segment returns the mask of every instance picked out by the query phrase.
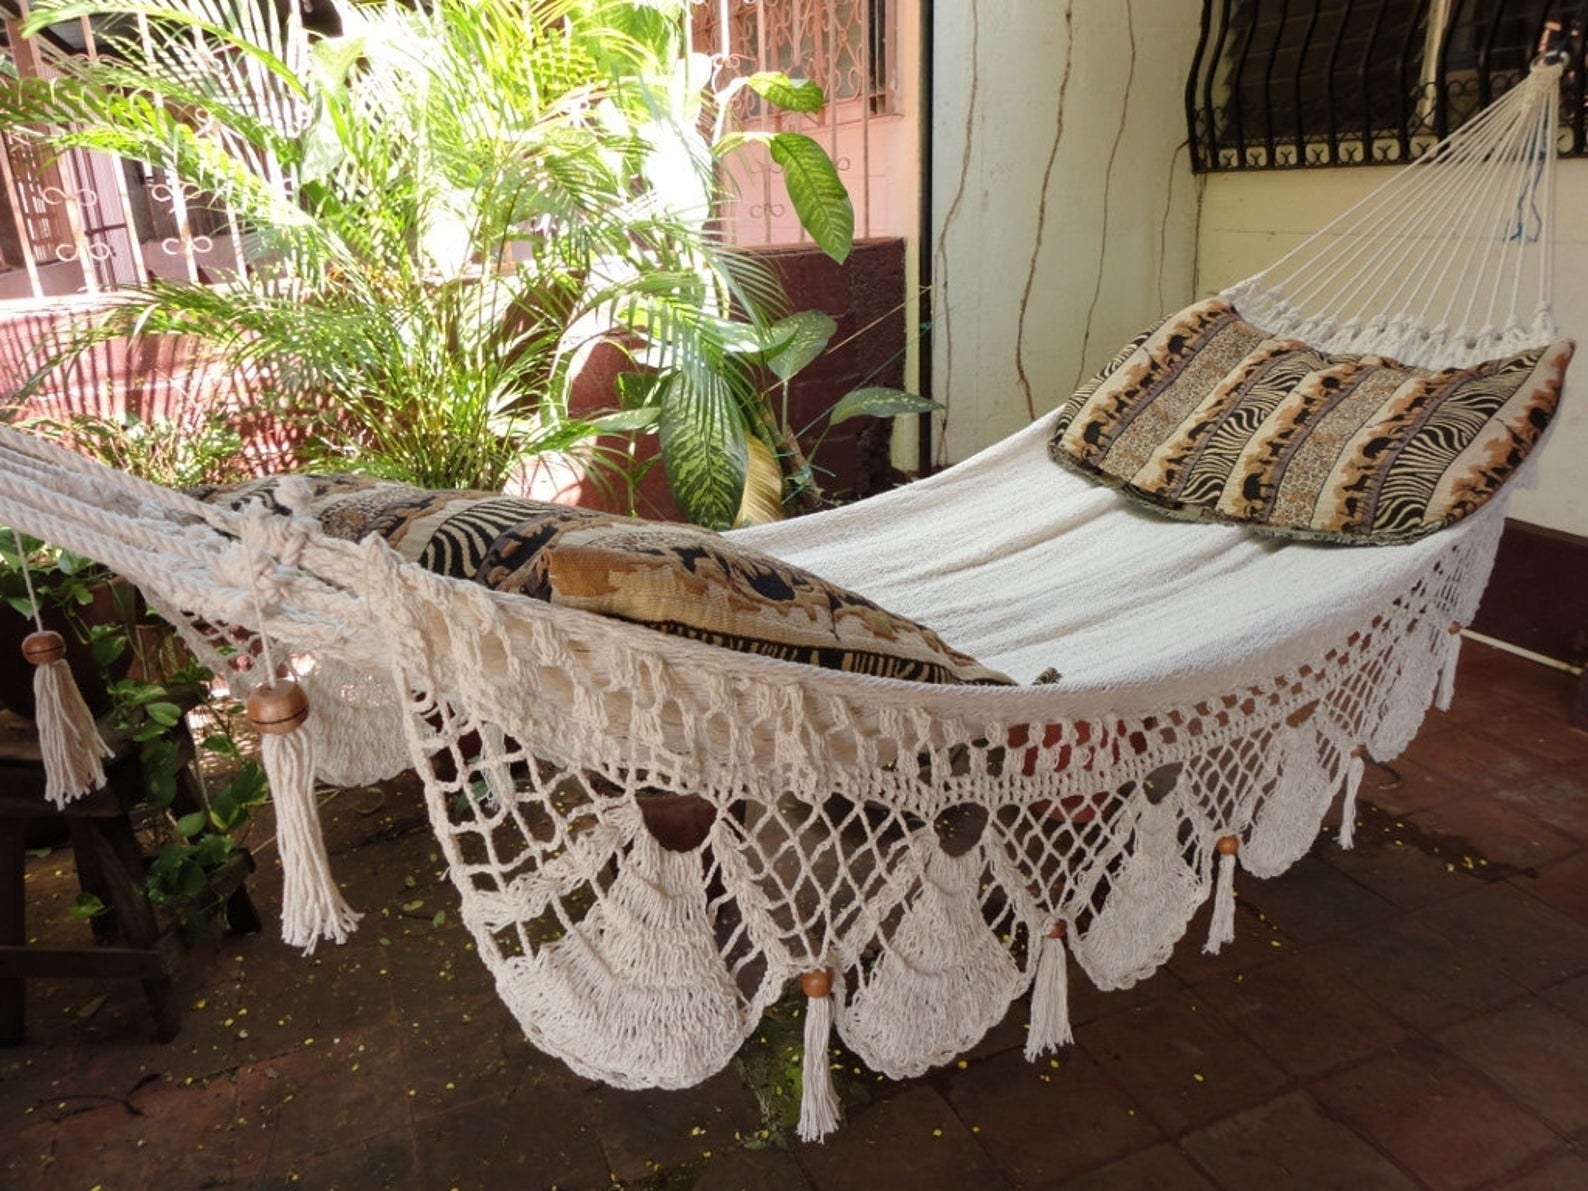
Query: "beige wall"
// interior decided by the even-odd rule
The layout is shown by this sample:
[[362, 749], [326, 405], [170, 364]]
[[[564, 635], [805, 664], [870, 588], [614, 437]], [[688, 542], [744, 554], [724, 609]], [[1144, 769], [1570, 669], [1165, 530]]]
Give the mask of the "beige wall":
[[[1194, 0], [987, 0], [935, 6], [932, 392], [949, 409], [935, 439], [939, 464], [960, 460], [1051, 408], [1150, 320], [1258, 271], [1387, 178], [1382, 169], [1190, 174], [1182, 93], [1196, 40], [1201, 4]], [[1588, 361], [1579, 365], [1541, 464], [1538, 488], [1516, 493], [1511, 512], [1521, 520], [1588, 537], [1588, 485], [1580, 477], [1588, 439]], [[1588, 160], [1561, 162], [1555, 313], [1564, 334], [1588, 344], [1588, 227], [1571, 216], [1588, 208]], [[896, 440], [895, 462], [914, 467], [913, 437], [905, 419]]]
[[[1204, 180], [1196, 288], [1199, 295], [1212, 293], [1263, 268], [1305, 235], [1318, 228], [1387, 179], [1385, 169], [1357, 169], [1212, 174]], [[1580, 361], [1573, 370], [1554, 433], [1541, 459], [1538, 488], [1516, 493], [1510, 511], [1517, 519], [1588, 537], [1588, 484], [1583, 480], [1582, 460], [1588, 456], [1588, 365]], [[1588, 160], [1560, 162], [1556, 236], [1556, 317], [1563, 335], [1576, 339], [1588, 355], [1588, 229], [1573, 213], [1588, 210]]]
[[1047, 411], [1156, 316], [1186, 303], [1193, 291], [1197, 184], [1188, 167], [1182, 93], [1196, 38], [1201, 3], [1189, 0], [993, 0], [935, 5], [933, 168], [933, 395], [949, 406], [934, 451], [940, 463], [961, 459]]

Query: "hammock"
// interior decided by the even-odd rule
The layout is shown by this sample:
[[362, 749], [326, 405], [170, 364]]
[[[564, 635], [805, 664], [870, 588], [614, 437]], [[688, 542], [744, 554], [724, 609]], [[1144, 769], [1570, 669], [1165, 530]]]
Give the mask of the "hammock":
[[[947, 472], [855, 506], [732, 535], [916, 618], [1023, 683], [1056, 666], [1058, 682], [1017, 686], [937, 686], [828, 670], [720, 648], [427, 572], [373, 537], [357, 544], [327, 537], [310, 518], [200, 503], [0, 427], [0, 521], [103, 561], [136, 582], [206, 659], [247, 688], [293, 655], [313, 710], [299, 731], [265, 737], [287, 874], [285, 935], [298, 946], [346, 936], [358, 917], [336, 894], [312, 820], [311, 781], [365, 783], [415, 766], [476, 947], [530, 1040], [586, 1076], [625, 1087], [694, 1085], [722, 1068], [796, 976], [809, 999], [802, 1136], [819, 1137], [838, 1123], [825, 1056], [831, 1027], [875, 1071], [907, 1078], [963, 1053], [1030, 990], [1029, 1056], [1069, 1041], [1065, 968], [1072, 957], [1100, 988], [1125, 988], [1163, 964], [1198, 907], [1215, 896], [1209, 948], [1233, 937], [1233, 868], [1272, 877], [1307, 851], [1331, 802], [1343, 796], [1342, 842], [1348, 844], [1364, 755], [1387, 760], [1409, 744], [1431, 700], [1448, 700], [1460, 626], [1473, 616], [1503, 527], [1504, 494], [1448, 529], [1406, 545], [1354, 549], [1274, 540], [1234, 526], [1177, 524], [1052, 463], [1047, 418]], [[1463, 362], [1549, 341], [1547, 202], [1557, 68], [1545, 66], [1365, 207], [1232, 294], [1248, 317], [1338, 351], [1393, 348], [1417, 363]], [[711, 822], [698, 848], [668, 850], [644, 827], [645, 808], [671, 796], [700, 800]], [[1498, 248], [1468, 253], [1467, 274], [1446, 270], [1463, 240]], [[237, 650], [270, 649], [250, 671], [223, 664]]]

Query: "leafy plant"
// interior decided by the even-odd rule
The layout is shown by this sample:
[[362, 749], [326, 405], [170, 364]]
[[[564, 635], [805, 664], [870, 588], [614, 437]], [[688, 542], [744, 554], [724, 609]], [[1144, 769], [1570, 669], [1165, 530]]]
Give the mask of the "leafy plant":
[[[9, 134], [138, 159], [180, 181], [191, 201], [225, 212], [245, 263], [221, 285], [151, 281], [111, 308], [94, 336], [165, 332], [199, 337], [256, 378], [261, 401], [305, 430], [311, 462], [361, 469], [419, 484], [499, 489], [534, 453], [569, 449], [603, 432], [656, 433], [669, 482], [687, 515], [710, 526], [732, 524], [740, 510], [755, 440], [777, 458], [779, 434], [752, 366], [732, 345], [786, 313], [782, 291], [765, 265], [721, 242], [712, 225], [720, 160], [750, 140], [761, 140], [785, 172], [793, 206], [818, 245], [841, 261], [853, 236], [853, 212], [833, 164], [817, 142], [797, 132], [746, 132], [731, 128], [732, 95], [747, 86], [768, 103], [807, 112], [825, 101], [816, 85], [769, 73], [713, 90], [711, 60], [688, 51], [686, 0], [438, 0], [425, 6], [339, 6], [340, 35], [309, 35], [290, 6], [242, 0], [42, 0], [24, 26], [28, 32], [85, 16], [103, 23], [108, 51], [97, 60], [61, 62], [59, 79], [0, 82], [0, 124]], [[581, 361], [602, 341], [628, 352], [643, 379], [609, 415], [579, 419], [568, 412]]]
[[0, 526], [0, 599], [20, 616], [33, 619], [35, 596], [40, 606], [58, 608], [68, 615], [93, 603], [96, 589], [107, 581], [110, 571], [91, 559], [59, 548], [27, 535], [17, 535], [8, 527]]
[[[88, 646], [110, 697], [110, 722], [137, 749], [156, 852], [146, 870], [145, 891], [152, 902], [169, 906], [189, 926], [195, 899], [206, 890], [211, 873], [229, 861], [248, 826], [251, 813], [269, 794], [259, 762], [242, 756], [226, 725], [241, 709], [210, 699], [210, 671], [192, 661], [164, 624], [154, 623], [138, 607], [136, 594], [98, 563], [24, 536], [19, 551], [12, 533], [0, 526], [0, 591], [13, 612], [32, 620], [34, 605], [28, 594], [29, 582], [40, 607], [60, 611], [71, 634]], [[230, 774], [200, 809], [176, 815], [179, 778], [195, 752], [181, 743], [186, 709], [199, 705], [219, 727], [198, 744], [199, 753], [227, 759]], [[84, 894], [71, 907], [72, 915], [91, 919], [105, 910], [98, 898]], [[112, 615], [96, 619], [88, 613], [106, 588], [112, 593]]]
[[21, 427], [71, 445], [116, 468], [169, 487], [181, 488], [204, 483], [246, 478], [243, 438], [236, 428], [203, 415], [202, 411], [188, 411], [191, 415], [181, 420], [159, 417], [146, 420], [129, 411], [114, 415], [73, 414], [61, 417], [40, 417], [21, 420]]

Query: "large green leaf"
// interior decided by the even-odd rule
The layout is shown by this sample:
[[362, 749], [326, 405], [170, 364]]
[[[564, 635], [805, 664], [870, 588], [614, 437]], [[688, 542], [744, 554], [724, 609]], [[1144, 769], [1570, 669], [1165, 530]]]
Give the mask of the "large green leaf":
[[854, 229], [854, 210], [847, 191], [832, 160], [818, 142], [803, 133], [780, 132], [770, 135], [769, 146], [772, 158], [783, 170], [789, 196], [802, 225], [819, 247], [839, 264], [846, 260], [852, 246]]
[[776, 337], [782, 338], [782, 345], [766, 358], [766, 363], [781, 380], [790, 380], [821, 354], [838, 328], [832, 317], [820, 311], [802, 311], [779, 320], [771, 329]]
[[792, 80], [784, 72], [761, 72], [747, 77], [746, 82], [751, 90], [774, 105], [789, 111], [808, 113], [817, 112], [825, 105], [826, 99], [821, 87], [813, 81], [808, 79]]
[[731, 528], [739, 512], [748, 468], [748, 456], [744, 423], [726, 378], [710, 372], [693, 376], [679, 373], [670, 380], [659, 417], [659, 438], [662, 457], [670, 488], [684, 513], [691, 521], [715, 529]]
[[615, 411], [591, 417], [590, 424], [598, 433], [648, 433], [656, 428], [659, 418], [659, 410], [653, 406]]
[[880, 386], [870, 386], [853, 390], [843, 396], [833, 407], [829, 416], [829, 424], [835, 425], [857, 416], [886, 417], [927, 412], [943, 409], [939, 402], [902, 390]]

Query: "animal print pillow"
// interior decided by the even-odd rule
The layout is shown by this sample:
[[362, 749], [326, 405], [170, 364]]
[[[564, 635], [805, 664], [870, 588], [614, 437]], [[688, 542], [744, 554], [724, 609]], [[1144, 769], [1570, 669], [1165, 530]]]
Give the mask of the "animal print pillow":
[[1011, 684], [1013, 680], [947, 645], [932, 629], [887, 611], [863, 597], [773, 557], [734, 546], [718, 535], [688, 525], [633, 523], [575, 527], [565, 532], [544, 552], [553, 603], [614, 617], [731, 649], [841, 670], [928, 683]]
[[[862, 597], [768, 556], [736, 548], [718, 534], [691, 526], [652, 523], [589, 510], [474, 491], [429, 490], [357, 476], [307, 475], [310, 514], [332, 535], [354, 541], [377, 533], [406, 559], [438, 573], [628, 621], [728, 648], [843, 670], [932, 683], [1009, 683], [1013, 681], [945, 644], [932, 630], [881, 608]], [[285, 514], [277, 492], [285, 477], [278, 476], [194, 494], [234, 509], [254, 500]]]
[[1325, 353], [1295, 339], [1274, 337], [1244, 321], [1228, 301], [1212, 299], [1187, 308], [1144, 337], [1060, 408], [1049, 444], [1056, 461], [1118, 487], [1133, 498], [1174, 515], [1243, 524], [1297, 538], [1380, 544], [1413, 540], [1463, 519], [1489, 500], [1529, 453], [1554, 415], [1573, 345], [1570, 340], [1458, 369], [1433, 370], [1411, 367], [1384, 357]]

